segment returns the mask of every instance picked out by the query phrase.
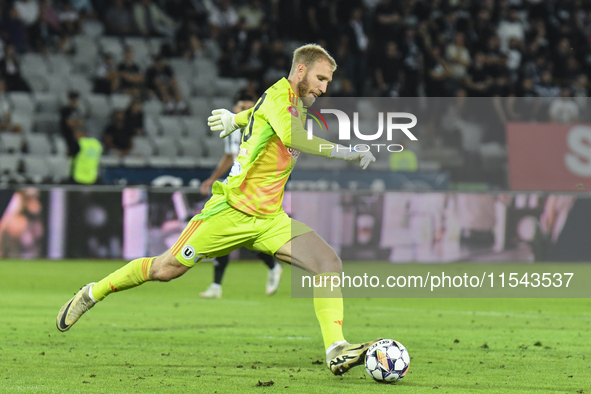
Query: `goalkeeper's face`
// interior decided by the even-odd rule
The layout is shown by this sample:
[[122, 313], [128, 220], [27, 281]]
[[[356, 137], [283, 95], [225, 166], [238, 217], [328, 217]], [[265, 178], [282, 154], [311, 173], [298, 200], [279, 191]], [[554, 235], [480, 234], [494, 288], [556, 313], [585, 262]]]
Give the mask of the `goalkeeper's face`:
[[332, 66], [327, 60], [323, 59], [315, 63], [311, 68], [306, 69], [304, 65], [303, 75], [297, 83], [298, 95], [302, 100], [305, 106], [311, 106], [317, 97], [326, 92], [328, 84], [332, 81]]

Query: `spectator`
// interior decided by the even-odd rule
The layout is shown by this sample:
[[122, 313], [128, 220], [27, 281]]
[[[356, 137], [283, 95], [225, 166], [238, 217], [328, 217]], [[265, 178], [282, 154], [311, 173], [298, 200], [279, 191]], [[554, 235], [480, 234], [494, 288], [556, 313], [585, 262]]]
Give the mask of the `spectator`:
[[132, 47], [126, 47], [124, 55], [124, 61], [118, 65], [118, 74], [120, 79], [119, 86], [119, 90], [134, 97], [140, 97], [143, 89], [144, 78], [138, 65], [134, 61], [133, 57], [134, 53]]
[[423, 68], [422, 54], [416, 39], [416, 34], [414, 29], [408, 29], [405, 35], [405, 39], [403, 43], [403, 48], [404, 58], [403, 65], [404, 79], [401, 87], [400, 96], [405, 97], [416, 97], [419, 95], [418, 88], [420, 84], [421, 75]]
[[112, 0], [112, 5], [107, 10], [105, 14], [105, 22], [107, 34], [122, 36], [133, 34], [135, 29], [134, 26], [133, 17], [131, 13], [127, 8], [122, 0]]
[[401, 55], [398, 51], [396, 43], [393, 41], [389, 41], [386, 45], [385, 55], [380, 59], [375, 70], [375, 79], [381, 96], [388, 97], [398, 97], [400, 92], [400, 85], [404, 78], [403, 65], [403, 60]]
[[236, 11], [229, 0], [222, 0], [218, 6], [212, 3], [209, 3], [209, 22], [214, 30], [225, 29], [230, 29], [237, 25], [239, 19]]
[[98, 67], [94, 81], [94, 86], [93, 91], [96, 93], [110, 94], [118, 90], [120, 79], [118, 70], [114, 63], [113, 56], [110, 54], [104, 54], [101, 63]]
[[262, 45], [260, 41], [257, 40], [253, 41], [248, 55], [242, 62], [242, 70], [241, 75], [249, 79], [253, 79], [261, 81], [264, 72], [265, 66], [262, 49]]
[[466, 75], [467, 68], [470, 66], [471, 58], [468, 50], [465, 46], [465, 39], [463, 33], [456, 33], [453, 44], [449, 44], [446, 49], [446, 58], [452, 72], [452, 77], [458, 80], [462, 80]]
[[147, 36], [162, 36], [172, 38], [174, 35], [176, 24], [170, 17], [151, 0], [141, 0], [136, 2], [133, 8], [133, 11], [135, 22], [140, 34]]
[[244, 20], [248, 30], [256, 30], [260, 28], [262, 22], [265, 17], [265, 14], [260, 0], [249, 0], [247, 4], [244, 5], [239, 9], [237, 14], [239, 18]]
[[501, 51], [500, 46], [499, 40], [497, 36], [491, 36], [488, 41], [487, 47], [484, 60], [488, 72], [492, 77], [497, 77], [506, 73], [507, 69], [507, 56]]
[[[9, 9], [7, 16], [2, 19], [2, 24], [1, 29], [4, 40], [9, 44], [14, 46], [20, 52], [25, 52], [28, 48], [24, 23], [20, 19], [17, 11], [14, 7]], [[1, 8], [0, 12], [3, 11]]]
[[7, 91], [21, 91], [30, 92], [31, 90], [28, 84], [21, 75], [20, 70], [20, 66], [15, 55], [15, 46], [9, 45], [6, 49], [5, 54], [5, 58], [0, 61], [0, 75], [5, 80]]
[[538, 97], [559, 97], [560, 93], [560, 89], [553, 81], [553, 77], [551, 72], [547, 70], [543, 72], [540, 83], [534, 85], [533, 89]]
[[176, 78], [171, 67], [165, 63], [164, 59], [160, 56], [155, 58], [155, 60], [151, 67], [147, 70], [145, 79], [147, 88], [162, 100], [165, 106], [165, 112], [171, 114], [175, 112], [180, 113], [188, 113], [188, 108], [181, 95]]
[[359, 95], [363, 95], [365, 80], [365, 76], [367, 65], [367, 56], [369, 45], [369, 38], [363, 22], [363, 9], [359, 7], [353, 10], [348, 25], [349, 44], [353, 55], [351, 59], [351, 67], [349, 75], [355, 85], [355, 89]]
[[493, 82], [493, 78], [486, 70], [484, 62], [484, 55], [481, 53], [477, 53], [474, 58], [474, 62], [470, 67], [464, 80], [464, 85], [465, 85], [469, 96], [474, 97], [485, 97], [490, 95]]
[[94, 17], [94, 8], [92, 4], [91, 0], [69, 0], [72, 6], [73, 10], [74, 10], [79, 13], [81, 13], [84, 17], [88, 17], [90, 18]]
[[192, 60], [202, 58], [206, 55], [202, 44], [198, 37], [194, 34], [189, 36], [184, 49], [181, 53], [183, 58], [188, 60]]
[[65, 1], [62, 5], [62, 9], [58, 13], [61, 26], [64, 33], [70, 36], [80, 33], [80, 16], [78, 11], [74, 9], [72, 5], [69, 1]]
[[8, 131], [15, 132], [22, 132], [22, 126], [11, 123], [11, 110], [9, 102], [5, 92], [5, 84], [4, 80], [0, 79], [0, 132]]
[[519, 20], [519, 15], [516, 10], [512, 10], [508, 12], [508, 17], [504, 19], [499, 23], [497, 31], [497, 35], [500, 40], [500, 47], [501, 51], [506, 52], [509, 48], [510, 39], [515, 38], [521, 41], [525, 38], [525, 31], [523, 23]]
[[141, 135], [145, 134], [144, 129], [144, 115], [142, 107], [142, 102], [137, 99], [132, 101], [132, 102], [125, 112], [125, 128], [130, 131], [134, 135]]
[[124, 111], [120, 110], [113, 111], [111, 122], [107, 126], [104, 133], [104, 138], [105, 146], [110, 150], [114, 152], [119, 156], [125, 156], [129, 154], [132, 147], [134, 132], [130, 129], [126, 127], [126, 116]]
[[589, 89], [589, 77], [585, 74], [580, 74], [573, 83], [573, 96], [575, 101], [581, 109], [586, 109], [587, 104], [589, 95], [590, 94]]
[[68, 94], [68, 104], [61, 109], [61, 117], [60, 126], [62, 135], [66, 142], [68, 149], [68, 156], [73, 157], [79, 152], [80, 148], [77, 141], [77, 135], [84, 132], [84, 121], [80, 110], [78, 106], [79, 104], [79, 93], [75, 91], [70, 91]]
[[431, 49], [431, 56], [426, 59], [426, 93], [428, 97], [446, 97], [450, 96], [453, 89], [453, 85], [451, 77], [452, 73], [451, 69], [449, 65], [442, 56], [440, 47], [436, 46]]
[[579, 121], [579, 108], [578, 106], [571, 97], [571, 94], [568, 88], [563, 88], [560, 92], [561, 97], [554, 99], [551, 103], [549, 109], [550, 122], [567, 124], [565, 123], [574, 123]]

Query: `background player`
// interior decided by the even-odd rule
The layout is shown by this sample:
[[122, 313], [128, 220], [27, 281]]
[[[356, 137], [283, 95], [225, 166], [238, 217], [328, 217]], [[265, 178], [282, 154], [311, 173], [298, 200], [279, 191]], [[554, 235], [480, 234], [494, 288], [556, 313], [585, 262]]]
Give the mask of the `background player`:
[[[216, 182], [213, 188], [213, 195], [199, 215], [195, 216], [172, 248], [158, 257], [136, 259], [98, 282], [86, 285], [59, 311], [56, 323], [59, 331], [66, 331], [88, 310], [111, 293], [137, 286], [151, 280], [169, 281], [182, 275], [202, 259], [222, 256], [241, 246], [270, 254], [281, 260], [301, 268], [315, 275], [315, 282], [329, 282], [328, 286], [314, 286], [314, 307], [321, 329], [325, 347], [327, 367], [336, 375], [342, 375], [352, 367], [363, 364], [366, 351], [375, 341], [350, 345], [343, 337], [343, 302], [340, 287], [330, 286], [334, 276], [341, 276], [342, 262], [333, 249], [318, 235], [306, 225], [288, 217], [282, 207], [284, 188], [300, 152], [359, 163], [363, 170], [376, 158], [369, 152], [357, 152], [314, 136], [310, 140], [304, 127], [306, 106], [311, 105], [315, 99], [325, 92], [336, 68], [336, 62], [323, 48], [315, 44], [307, 44], [295, 50], [289, 79], [283, 78], [268, 89], [253, 108], [235, 115], [228, 110], [215, 110], [208, 120], [212, 131], [221, 131], [220, 136], [225, 137], [241, 127], [249, 126], [244, 134], [240, 153], [224, 183]], [[320, 149], [321, 144], [334, 146], [330, 151]]]
[[[204, 195], [210, 195], [212, 185], [230, 170], [234, 161], [238, 157], [244, 128], [238, 132], [232, 133], [229, 137], [224, 139], [224, 155], [220, 160], [216, 168], [210, 177], [201, 184], [201, 193]], [[213, 282], [204, 292], [200, 293], [200, 297], [207, 298], [221, 298], [222, 294], [222, 281], [224, 273], [229, 262], [229, 254], [215, 258], [213, 263], [214, 269], [214, 278]], [[260, 252], [256, 255], [266, 264], [269, 269], [266, 287], [266, 293], [269, 295], [275, 294], [279, 286], [282, 272], [281, 264], [276, 261], [273, 256]], [[256, 99], [252, 95], [239, 93], [235, 101], [235, 106], [232, 108], [235, 114], [253, 107]]]

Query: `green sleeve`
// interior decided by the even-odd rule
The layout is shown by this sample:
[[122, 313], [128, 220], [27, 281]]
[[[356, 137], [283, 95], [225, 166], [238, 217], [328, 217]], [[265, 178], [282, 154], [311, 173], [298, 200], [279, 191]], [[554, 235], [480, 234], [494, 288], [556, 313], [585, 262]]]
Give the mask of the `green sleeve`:
[[268, 122], [286, 147], [294, 149], [307, 154], [329, 158], [332, 148], [336, 144], [324, 139], [314, 136], [308, 140], [308, 134], [303, 125], [302, 121], [303, 111], [302, 107], [296, 106], [291, 106], [296, 109], [293, 111], [297, 116], [293, 114], [288, 110], [289, 104], [285, 105], [273, 103], [273, 99], [271, 102], [264, 106], [264, 113]]
[[242, 128], [246, 126], [247, 125], [253, 110], [252, 106], [251, 108], [250, 108], [235, 115], [235, 122]]

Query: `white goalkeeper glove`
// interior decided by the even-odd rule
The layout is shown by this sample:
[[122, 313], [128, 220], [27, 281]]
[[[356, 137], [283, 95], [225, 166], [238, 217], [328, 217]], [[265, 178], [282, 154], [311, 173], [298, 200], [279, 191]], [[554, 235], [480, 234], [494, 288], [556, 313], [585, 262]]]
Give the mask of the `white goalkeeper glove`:
[[371, 162], [375, 162], [376, 159], [370, 151], [360, 152], [356, 151], [352, 148], [346, 147], [342, 145], [335, 145], [331, 151], [330, 158], [343, 160], [353, 162], [359, 161], [359, 164], [362, 169], [365, 170]]
[[231, 134], [236, 130], [240, 128], [238, 124], [235, 121], [235, 114], [225, 109], [216, 109], [212, 111], [212, 116], [208, 117], [208, 125], [212, 132], [220, 132], [219, 135], [220, 138], [225, 138]]

